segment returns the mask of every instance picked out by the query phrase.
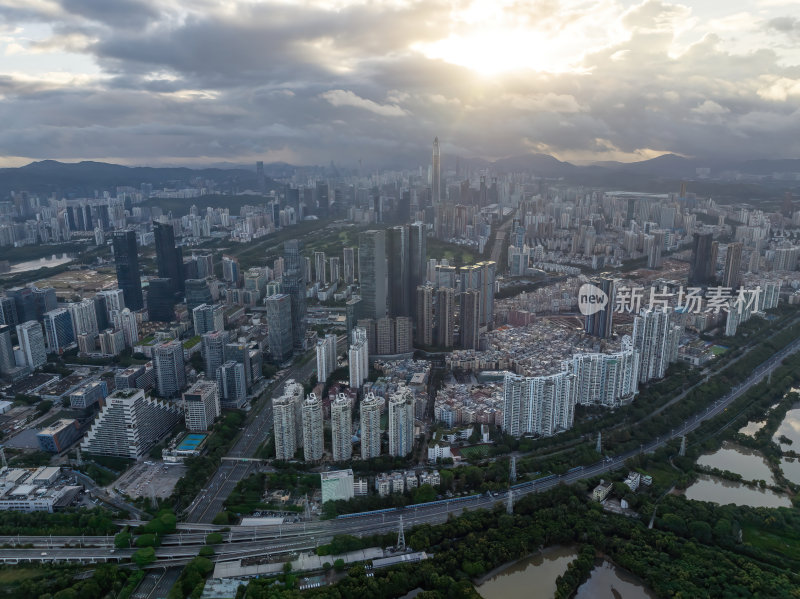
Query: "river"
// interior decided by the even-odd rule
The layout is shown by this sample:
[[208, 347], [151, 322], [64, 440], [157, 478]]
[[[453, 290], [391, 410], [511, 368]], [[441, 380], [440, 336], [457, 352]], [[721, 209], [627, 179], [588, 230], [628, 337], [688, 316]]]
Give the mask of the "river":
[[774, 484], [774, 478], [767, 462], [761, 453], [726, 441], [721, 448], [709, 454], [701, 455], [697, 461], [698, 465], [729, 471], [741, 475], [745, 481], [763, 480], [770, 484]]
[[10, 268], [9, 274], [13, 274], [35, 270], [46, 267], [53, 267], [62, 265], [70, 262], [75, 258], [71, 255], [66, 253], [59, 255], [54, 254], [48, 258], [43, 258], [12, 264]]

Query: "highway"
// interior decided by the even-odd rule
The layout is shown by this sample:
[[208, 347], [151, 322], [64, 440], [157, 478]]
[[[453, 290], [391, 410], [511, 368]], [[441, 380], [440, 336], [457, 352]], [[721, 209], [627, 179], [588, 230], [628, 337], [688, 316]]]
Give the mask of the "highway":
[[[229, 453], [227, 457], [240, 458], [252, 458], [257, 450], [268, 438], [272, 430], [272, 416], [271, 397], [280, 395], [287, 380], [294, 379], [300, 382], [308, 380], [316, 369], [316, 361], [312, 359], [303, 364], [290, 366], [285, 373], [275, 380], [269, 388], [262, 393], [261, 399], [253, 409], [248, 422]], [[186, 522], [195, 523], [210, 524], [216, 515], [223, 510], [224, 502], [238, 483], [255, 470], [257, 463], [224, 460], [209, 481], [206, 488], [202, 490], [187, 509]], [[273, 395], [268, 395], [271, 388]]]

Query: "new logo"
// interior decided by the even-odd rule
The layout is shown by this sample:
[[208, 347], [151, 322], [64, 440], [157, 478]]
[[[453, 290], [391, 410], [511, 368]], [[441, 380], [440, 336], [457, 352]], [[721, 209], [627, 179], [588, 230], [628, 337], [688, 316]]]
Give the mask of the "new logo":
[[578, 293], [578, 304], [581, 314], [587, 316], [592, 315], [604, 309], [607, 305], [609, 301], [608, 295], [601, 289], [591, 283], [586, 283], [581, 286]]

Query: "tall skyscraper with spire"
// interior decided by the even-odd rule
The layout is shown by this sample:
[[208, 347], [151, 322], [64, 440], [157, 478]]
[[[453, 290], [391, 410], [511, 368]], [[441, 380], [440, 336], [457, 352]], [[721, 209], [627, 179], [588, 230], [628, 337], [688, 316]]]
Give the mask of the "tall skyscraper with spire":
[[432, 165], [432, 173], [431, 177], [432, 189], [431, 195], [433, 204], [436, 205], [441, 201], [441, 176], [440, 153], [438, 135], [434, 140], [433, 144]]

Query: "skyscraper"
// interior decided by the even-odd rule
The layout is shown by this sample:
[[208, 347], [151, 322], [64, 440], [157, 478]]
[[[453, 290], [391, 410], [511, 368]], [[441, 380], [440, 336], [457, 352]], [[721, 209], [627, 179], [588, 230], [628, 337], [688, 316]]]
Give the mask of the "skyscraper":
[[159, 397], [175, 397], [186, 385], [186, 380], [183, 349], [181, 341], [174, 340], [158, 344], [153, 351], [156, 386]]
[[142, 309], [144, 305], [140, 274], [136, 233], [134, 230], [121, 230], [113, 232], [112, 243], [118, 286], [124, 293], [125, 306], [134, 311]]
[[324, 252], [314, 252], [314, 266], [315, 282], [323, 286], [327, 284], [326, 261], [326, 257]]
[[172, 282], [173, 292], [183, 294], [184, 290], [183, 259], [181, 248], [176, 247], [173, 224], [158, 222], [153, 222], [153, 230], [155, 242], [157, 268], [159, 277], [168, 279]]
[[220, 405], [217, 384], [201, 379], [183, 394], [183, 403], [186, 427], [190, 431], [207, 431], [211, 429], [215, 420], [220, 414]]
[[292, 319], [292, 304], [291, 297], [286, 294], [276, 294], [267, 298], [265, 302], [268, 328], [268, 336], [269, 348], [272, 360], [278, 363], [282, 363], [291, 357], [293, 350]]
[[348, 247], [343, 248], [343, 264], [344, 282], [348, 285], [353, 284], [355, 279], [355, 260], [354, 258], [355, 252], [354, 248]]
[[432, 161], [431, 184], [431, 198], [434, 206], [440, 203], [442, 198], [441, 187], [441, 176], [440, 153], [438, 135], [434, 140], [433, 144]]
[[728, 245], [722, 285], [724, 287], [735, 289], [739, 287], [740, 279], [740, 271], [742, 256], [743, 244], [739, 241]]
[[202, 354], [204, 361], [205, 374], [208, 379], [216, 379], [217, 370], [225, 363], [225, 348], [229, 339], [228, 333], [223, 330], [218, 331], [212, 331], [202, 334]]
[[347, 461], [352, 458], [352, 417], [351, 402], [349, 397], [340, 392], [331, 404], [332, 451], [332, 458], [334, 462]]
[[180, 292], [175, 289], [176, 285], [171, 278], [161, 278], [149, 279], [147, 290], [147, 304], [149, 320], [161, 322], [170, 322], [175, 320], [175, 308]]
[[407, 225], [401, 225], [387, 229], [386, 248], [388, 283], [388, 311], [390, 317], [403, 316], [409, 316], [411, 304], [411, 282], [409, 236], [409, 229]]
[[639, 382], [645, 383], [653, 379], [663, 378], [674, 353], [673, 346], [677, 344], [675, 337], [679, 335], [671, 321], [671, 308], [665, 309], [644, 310], [634, 319], [633, 338], [634, 347], [640, 355]]
[[48, 351], [55, 353], [60, 353], [68, 346], [76, 341], [72, 324], [72, 319], [68, 310], [64, 308], [61, 308], [44, 313], [44, 325]]
[[223, 255], [222, 261], [223, 271], [223, 279], [234, 286], [238, 286], [239, 282], [240, 272], [239, 264], [238, 260], [234, 257]]
[[312, 391], [302, 404], [302, 421], [303, 437], [304, 457], [305, 461], [317, 461], [322, 459], [324, 448], [322, 401]]
[[517, 437], [527, 434], [550, 436], [564, 430], [571, 428], [574, 418], [574, 408], [576, 401], [575, 376], [568, 372], [562, 372], [553, 375], [528, 377], [507, 373], [504, 380], [504, 416], [503, 430], [507, 434]]
[[420, 222], [415, 222], [409, 226], [409, 265], [410, 279], [409, 286], [412, 291], [411, 298], [410, 315], [415, 316], [417, 309], [416, 298], [413, 293], [413, 290], [420, 286], [425, 284], [427, 278], [426, 274], [427, 268], [427, 241], [425, 224]]
[[615, 309], [616, 293], [616, 284], [611, 278], [602, 278], [597, 280], [593, 280], [592, 283], [603, 291], [608, 298], [608, 302], [604, 308], [596, 313], [585, 316], [584, 330], [587, 334], [604, 339], [611, 337], [613, 324], [613, 314]]
[[302, 257], [302, 242], [295, 240], [290, 240], [284, 243], [284, 260], [283, 289], [286, 294], [290, 296], [291, 302], [291, 320], [294, 348], [300, 350], [304, 349], [307, 323], [306, 316], [306, 285]]
[[331, 374], [336, 369], [337, 359], [336, 334], [327, 334], [324, 339], [318, 340], [316, 348], [317, 377], [318, 381], [322, 382], [326, 381]]
[[282, 395], [272, 400], [273, 420], [276, 460], [291, 460], [302, 443], [301, 405], [303, 401], [303, 386], [290, 379], [286, 384]]
[[[447, 348], [453, 347], [455, 342], [455, 289], [442, 287], [436, 290], [436, 345], [440, 347]], [[466, 308], [466, 310], [462, 309], [462, 314], [470, 314], [469, 309], [475, 310], [475, 301]], [[470, 335], [476, 334], [477, 330], [474, 326], [470, 330]], [[463, 335], [463, 323], [462, 326], [462, 337]]]
[[[352, 342], [348, 352], [349, 366], [349, 386], [354, 389], [359, 389], [368, 376], [368, 343], [366, 338]], [[354, 333], [357, 331], [364, 329], [354, 329]]]
[[[8, 325], [0, 325], [0, 374], [4, 375], [8, 375], [17, 370], [16, 362], [14, 356], [14, 352], [11, 340], [11, 327]], [[69, 330], [71, 331], [71, 326]]]
[[416, 345], [433, 346], [434, 314], [434, 301], [433, 294], [434, 290], [433, 286], [427, 285], [416, 287]]
[[219, 392], [221, 407], [231, 409], [239, 409], [245, 404], [247, 391], [245, 373], [243, 364], [231, 360], [223, 363], [216, 371], [216, 379]]
[[253, 381], [253, 375], [251, 363], [249, 347], [246, 343], [244, 343], [233, 341], [225, 345], [225, 361], [233, 360], [244, 365], [246, 386], [248, 390], [251, 388]]
[[381, 439], [380, 414], [382, 401], [370, 391], [360, 404], [361, 459], [365, 460], [381, 456]]
[[219, 331], [224, 329], [224, 307], [220, 304], [203, 304], [193, 309], [192, 313], [195, 332], [195, 335], [202, 335], [208, 332], [215, 331]]
[[387, 315], [387, 306], [386, 253], [385, 234], [384, 230], [372, 230], [359, 233], [359, 279], [361, 299], [361, 312], [362, 318], [369, 318], [377, 320]]
[[413, 408], [413, 395], [410, 389], [401, 385], [391, 396], [389, 402], [389, 455], [402, 458], [412, 452], [413, 447], [414, 431]]
[[712, 256], [713, 252], [712, 244], [713, 242], [713, 235], [710, 231], [706, 233], [694, 233], [689, 275], [689, 285], [707, 285], [713, 282], [715, 268], [716, 256]]
[[467, 290], [460, 294], [460, 335], [461, 347], [464, 349], [478, 349], [479, 345], [480, 328], [479, 324], [480, 304], [480, 292], [475, 290]]
[[36, 321], [28, 321], [17, 326], [17, 334], [20, 348], [25, 358], [25, 365], [33, 369], [43, 366], [47, 362], [45, 344], [44, 338], [41, 325]]
[[208, 283], [206, 279], [189, 279], [185, 281], [185, 299], [187, 308], [191, 313], [197, 307], [203, 304], [213, 304], [213, 298]]

